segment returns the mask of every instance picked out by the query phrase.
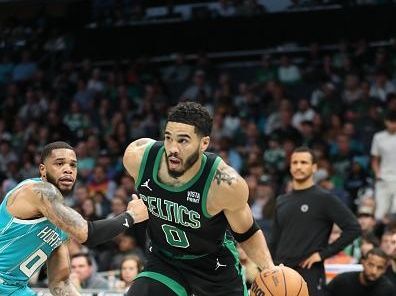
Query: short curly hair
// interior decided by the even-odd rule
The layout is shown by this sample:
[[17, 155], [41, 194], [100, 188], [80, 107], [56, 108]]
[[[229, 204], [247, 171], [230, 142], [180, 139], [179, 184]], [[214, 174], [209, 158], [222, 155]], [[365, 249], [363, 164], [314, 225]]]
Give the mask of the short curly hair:
[[57, 141], [48, 144], [43, 148], [40, 159], [42, 164], [51, 154], [52, 152], [52, 150], [59, 149], [69, 149], [75, 151], [73, 147], [67, 143], [62, 141]]
[[168, 114], [167, 122], [176, 122], [191, 125], [195, 127], [195, 131], [198, 135], [205, 136], [209, 136], [211, 133], [213, 120], [209, 113], [207, 109], [200, 104], [195, 102], [182, 102], [171, 108]]

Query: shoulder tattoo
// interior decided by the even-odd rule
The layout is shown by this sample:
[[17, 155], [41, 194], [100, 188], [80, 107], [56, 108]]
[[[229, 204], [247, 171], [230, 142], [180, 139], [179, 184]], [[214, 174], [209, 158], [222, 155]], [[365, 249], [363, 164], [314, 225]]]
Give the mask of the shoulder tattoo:
[[236, 178], [230, 171], [223, 168], [219, 168], [221, 169], [217, 169], [214, 177], [214, 181], [215, 179], [218, 186], [219, 185], [222, 183], [225, 183], [229, 185], [232, 185], [232, 181], [236, 179]]
[[49, 218], [52, 222], [56, 224], [64, 230], [70, 232], [74, 235], [77, 235], [85, 231], [84, 226], [86, 222], [79, 213], [68, 207], [63, 204], [63, 197], [61, 193], [53, 184], [46, 182], [41, 182], [33, 185], [33, 191], [37, 194], [45, 208], [45, 216]]
[[57, 201], [63, 201], [63, 197], [60, 191], [52, 184], [48, 182], [41, 182], [34, 184], [33, 189], [34, 192], [36, 192], [42, 201], [48, 201], [52, 202]]
[[150, 142], [150, 139], [146, 138], [141, 138], [143, 139], [139, 139], [135, 141], [135, 143], [136, 147], [140, 147], [145, 145]]

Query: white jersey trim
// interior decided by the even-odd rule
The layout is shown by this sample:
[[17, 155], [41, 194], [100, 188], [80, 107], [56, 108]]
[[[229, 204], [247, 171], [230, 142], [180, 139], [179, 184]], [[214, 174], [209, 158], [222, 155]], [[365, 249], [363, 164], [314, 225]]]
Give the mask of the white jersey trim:
[[28, 220], [24, 220], [13, 217], [12, 221], [15, 223], [20, 224], [33, 224], [40, 223], [44, 221], [48, 220], [47, 217], [43, 217], [36, 219]]

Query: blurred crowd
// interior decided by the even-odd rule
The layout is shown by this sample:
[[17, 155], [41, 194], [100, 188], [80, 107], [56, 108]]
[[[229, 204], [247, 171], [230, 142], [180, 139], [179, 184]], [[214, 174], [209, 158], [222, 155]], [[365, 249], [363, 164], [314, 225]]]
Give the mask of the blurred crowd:
[[[124, 211], [134, 189], [134, 182], [126, 173], [122, 164], [122, 154], [130, 142], [141, 137], [160, 138], [169, 107], [182, 100], [193, 100], [205, 105], [215, 117], [210, 149], [217, 153], [246, 179], [250, 190], [250, 203], [253, 214], [268, 237], [276, 196], [291, 189], [288, 165], [291, 152], [296, 146], [305, 145], [313, 148], [319, 160], [315, 180], [317, 184], [335, 194], [359, 217], [364, 233], [356, 245], [350, 246], [348, 256], [355, 258], [350, 262], [359, 262], [363, 240], [378, 244], [386, 233], [395, 229], [395, 212], [389, 211], [375, 218], [376, 196], [375, 183], [378, 176], [373, 171], [370, 163], [374, 133], [385, 129], [384, 116], [396, 111], [396, 42], [388, 46], [372, 46], [364, 40], [356, 42], [341, 41], [335, 50], [324, 49], [318, 44], [311, 44], [306, 52], [296, 53], [281, 52], [259, 57], [251, 67], [227, 67], [212, 62], [205, 53], [199, 53], [195, 60], [187, 60], [182, 53], [175, 54], [170, 63], [154, 63], [145, 57], [123, 63], [115, 62], [101, 66], [90, 60], [77, 61], [69, 60], [67, 36], [56, 32], [47, 36], [40, 35], [40, 29], [23, 30], [10, 26], [5, 30], [13, 37], [23, 35], [26, 42], [20, 45], [15, 38], [2, 47], [0, 66], [0, 170], [1, 198], [21, 180], [38, 176], [39, 152], [48, 141], [65, 140], [75, 147], [78, 158], [79, 178], [73, 194], [66, 197], [66, 202], [89, 220], [111, 217]], [[133, 269], [140, 270], [144, 260], [144, 245], [133, 232], [124, 234], [113, 241], [91, 251], [71, 240], [70, 245], [75, 282], [82, 287], [94, 288], [101, 285], [101, 280], [91, 278], [95, 271], [113, 271], [116, 279], [121, 274], [126, 256], [134, 257]], [[36, 285], [45, 285], [45, 270], [36, 278]], [[124, 289], [129, 284], [106, 281], [107, 285]], [[396, 237], [395, 246], [388, 254], [396, 257]], [[33, 36], [41, 36], [39, 42]]]
[[269, 12], [276, 11], [317, 10], [324, 10], [337, 7], [336, 8], [364, 5], [379, 5], [394, 4], [395, 0], [297, 0], [283, 1], [283, 10], [276, 6], [272, 7], [273, 3], [269, 3], [264, 0], [215, 0], [211, 1], [207, 0], [194, 2], [186, 1], [169, 0], [160, 2], [151, 1], [113, 0], [91, 0], [92, 13], [92, 17], [89, 25], [93, 27], [124, 26], [153, 21], [157, 22], [173, 20], [179, 21], [237, 17], [251, 17], [263, 15]]
[[111, 0], [92, 0], [92, 19], [91, 26], [123, 26], [148, 21], [158, 21], [171, 19], [176, 20], [209, 19], [227, 17], [248, 17], [260, 15], [266, 13], [266, 9], [262, 1], [256, 0], [230, 0], [204, 1], [201, 3], [193, 3], [178, 1], [165, 1], [167, 4], [152, 2], [151, 4], [143, 1], [137, 1], [125, 0], [121, 1]]

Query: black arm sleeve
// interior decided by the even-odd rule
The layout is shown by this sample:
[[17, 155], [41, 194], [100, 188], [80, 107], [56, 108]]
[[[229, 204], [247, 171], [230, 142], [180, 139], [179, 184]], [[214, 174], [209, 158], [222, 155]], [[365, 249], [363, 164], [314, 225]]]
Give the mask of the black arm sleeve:
[[110, 240], [132, 226], [134, 222], [133, 218], [129, 214], [125, 212], [125, 213], [119, 215], [113, 218], [94, 221], [88, 221], [88, 239], [82, 244], [88, 247], [95, 247], [95, 246]]
[[235, 232], [231, 229], [231, 232], [236, 241], [240, 243], [245, 241], [247, 240], [257, 232], [260, 228], [256, 221], [253, 218], [253, 222], [250, 228], [244, 233], [240, 234]]

